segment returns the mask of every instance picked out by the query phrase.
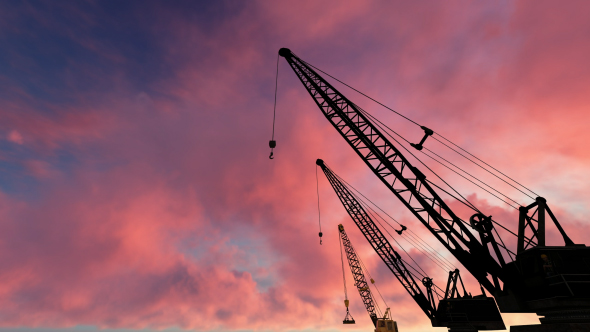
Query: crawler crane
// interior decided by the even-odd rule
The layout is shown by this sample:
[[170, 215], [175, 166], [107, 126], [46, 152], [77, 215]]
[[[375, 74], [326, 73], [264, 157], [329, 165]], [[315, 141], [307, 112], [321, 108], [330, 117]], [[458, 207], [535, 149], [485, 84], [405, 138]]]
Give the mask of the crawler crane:
[[[399, 144], [395, 145], [384, 133], [384, 129], [375, 122], [371, 116], [347, 98], [316, 72], [313, 67], [283, 47], [278, 53], [286, 60], [324, 115], [370, 169], [405, 206], [446, 248], [477, 280], [484, 288], [494, 296], [502, 312], [538, 313], [542, 324], [551, 324], [571, 330], [570, 323], [583, 324], [590, 332], [590, 256], [590, 249], [582, 244], [574, 244], [563, 229], [544, 198], [538, 197], [529, 206], [520, 206], [520, 216], [518, 222], [517, 249], [515, 255], [507, 248], [497, 234], [494, 220], [474, 207], [476, 212], [468, 221], [462, 220], [439, 195], [441, 188], [432, 182], [401, 153]], [[545, 239], [546, 218], [551, 220], [563, 238], [565, 246], [547, 246]], [[421, 127], [426, 134], [420, 143], [411, 146], [421, 151], [425, 138], [434, 133], [428, 128]], [[552, 273], [545, 273], [547, 265]]]
[[[375, 332], [398, 332], [397, 325], [398, 323], [389, 318], [390, 308], [387, 308], [382, 318], [379, 318], [377, 314], [374, 298], [370, 290], [369, 285], [366, 279], [359, 259], [346, 233], [342, 224], [341, 223], [338, 227], [342, 246], [344, 246], [348, 262], [355, 282], [355, 286], [359, 292], [368, 313], [375, 327]], [[373, 278], [370, 282], [374, 283]]]

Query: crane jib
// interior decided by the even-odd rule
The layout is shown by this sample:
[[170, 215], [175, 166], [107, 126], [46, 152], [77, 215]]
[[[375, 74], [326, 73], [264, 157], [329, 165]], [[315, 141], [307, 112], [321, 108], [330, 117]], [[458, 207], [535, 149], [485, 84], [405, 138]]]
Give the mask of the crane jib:
[[[492, 293], [498, 291], [499, 284], [497, 279], [504, 280], [501, 266], [489, 255], [480, 255], [476, 258], [468, 253], [485, 253], [486, 249], [425, 180], [425, 176], [408, 162], [405, 157], [354, 104], [327, 82], [308, 65], [287, 49], [281, 49], [278, 54], [285, 58], [325, 116], [373, 172], [447, 249], [452, 252], [469, 271]], [[494, 284], [487, 279], [487, 273], [491, 276]], [[414, 200], [419, 206], [411, 205]]]

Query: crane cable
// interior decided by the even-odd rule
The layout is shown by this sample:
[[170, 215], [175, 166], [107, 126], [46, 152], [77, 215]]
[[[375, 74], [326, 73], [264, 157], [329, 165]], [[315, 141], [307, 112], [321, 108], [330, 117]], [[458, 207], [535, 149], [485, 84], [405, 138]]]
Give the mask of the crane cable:
[[[395, 230], [381, 215], [368, 206], [365, 200], [369, 202], [392, 220], [398, 224], [398, 225], [403, 226], [396, 220], [375, 203], [369, 199], [357, 189], [345, 180], [335, 173], [333, 173], [336, 177], [351, 193], [358, 201], [372, 211], [388, 225]], [[427, 253], [423, 254], [433, 260], [428, 253], [434, 253], [433, 258], [445, 265], [453, 267], [451, 270], [455, 269], [454, 265], [437, 251], [433, 248], [428, 245], [426, 241], [425, 241], [412, 231], [408, 229], [409, 232], [418, 239], [420, 240], [415, 242], [418, 243], [421, 241], [433, 251], [431, 251], [424, 249]], [[384, 229], [390, 236], [398, 245], [402, 250], [406, 251], [385, 228]], [[413, 244], [421, 253], [420, 247], [422, 246]], [[352, 191], [357, 193], [364, 198], [364, 200], [358, 196], [354, 193]], [[434, 257], [439, 255], [440, 259]], [[406, 238], [406, 241], [413, 243]], [[447, 262], [447, 263], [442, 262], [441, 259]], [[376, 221], [380, 224], [378, 220]]]
[[[385, 305], [385, 308], [389, 308], [386, 301], [385, 300], [378, 288], [374, 280], [366, 266], [354, 248], [351, 248], [354, 250], [357, 257], [359, 261], [364, 274], [368, 275], [369, 278], [371, 283], [377, 291], [381, 299]], [[373, 298], [373, 300], [378, 310], [379, 316], [382, 316], [383, 313], [378, 304], [376, 300]], [[372, 293], [370, 293], [372, 297], [373, 297]]]
[[348, 313], [349, 300], [348, 300], [346, 283], [345, 272], [343, 256], [343, 247], [342, 240], [339, 235], [340, 252], [343, 280], [344, 290], [345, 300], [344, 302]]
[[[479, 161], [488, 166], [512, 181], [519, 185], [523, 188], [527, 190], [537, 196], [539, 196], [538, 194], [518, 182], [495, 168], [469, 152], [446, 138], [437, 132], [436, 134], [451, 144], [455, 146]], [[532, 198], [532, 197], [525, 193], [520, 190], [491, 172], [480, 165], [466, 156], [462, 156], [481, 168], [485, 170], [489, 173], [508, 184], [522, 193]], [[433, 138], [457, 153], [461, 155], [462, 154], [440, 141], [433, 136]]]
[[[380, 125], [376, 124], [380, 128], [384, 130], [389, 137], [390, 137], [425, 167], [429, 170], [444, 183], [463, 199], [463, 201], [458, 199], [452, 195], [450, 196], [479, 213], [484, 214], [462, 195], [422, 161], [417, 157], [403, 145], [401, 145], [397, 139], [390, 134], [384, 129]], [[363, 110], [359, 107], [362, 112], [375, 120], [380, 123], [401, 138], [408, 142], [405, 138], [374, 117], [369, 113]], [[500, 238], [502, 243], [501, 247], [503, 247], [509, 254], [511, 260], [513, 260], [512, 255], [514, 255], [504, 244], [502, 239]], [[494, 194], [490, 193], [495, 197], [506, 203], [514, 208], [511, 204], [503, 200]], [[492, 219], [492, 222], [506, 230], [506, 228], [498, 223]], [[461, 220], [464, 224], [472, 228], [474, 227], [463, 220]], [[515, 236], [517, 235], [513, 232], [508, 230], [509, 233]], [[532, 241], [531, 239], [526, 238], [527, 240]], [[433, 182], [427, 181], [431, 184]], [[438, 185], [437, 187], [442, 190]], [[488, 193], [490, 192], [484, 189]]]
[[276, 146], [276, 142], [274, 139], [275, 128], [276, 112], [277, 95], [278, 81], [279, 59], [279, 55], [277, 54], [276, 76], [275, 79], [275, 88], [274, 101], [273, 114], [272, 135], [271, 139], [269, 142], [269, 147], [271, 148], [271, 152], [269, 156], [269, 159], [274, 159], [274, 149]]
[[321, 223], [320, 204], [319, 188], [318, 171], [318, 167], [316, 164], [316, 187], [317, 199], [318, 205], [317, 203], [318, 209], [318, 215], [319, 231], [320, 245], [322, 245], [322, 238], [323, 234], [321, 230]]

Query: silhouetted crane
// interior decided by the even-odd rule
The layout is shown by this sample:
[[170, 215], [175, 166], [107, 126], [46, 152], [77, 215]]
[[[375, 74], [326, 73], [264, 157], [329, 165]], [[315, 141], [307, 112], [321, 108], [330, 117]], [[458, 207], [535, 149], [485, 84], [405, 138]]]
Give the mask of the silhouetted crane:
[[[520, 216], [518, 224], [517, 251], [515, 256], [498, 237], [492, 218], [478, 211], [467, 222], [458, 217], [437, 192], [440, 188], [428, 180], [422, 172], [411, 164], [395, 145], [388, 139], [363, 110], [349, 100], [324, 79], [307, 63], [294, 55], [289, 49], [281, 48], [278, 55], [284, 57], [324, 115], [371, 170], [424, 226], [438, 239], [477, 280], [486, 289], [493, 294], [502, 312], [532, 312], [545, 316], [540, 323], [590, 323], [590, 249], [582, 244], [574, 244], [564, 231], [544, 199], [538, 196], [532, 204], [520, 208]], [[545, 242], [545, 226], [547, 215], [551, 219], [564, 239], [565, 246], [547, 246]], [[422, 126], [425, 135], [420, 143], [411, 145], [420, 150], [426, 138], [432, 134], [432, 130]], [[507, 253], [512, 261], [507, 263], [502, 253]], [[528, 229], [533, 234], [528, 237], [524, 234]], [[475, 236], [470, 229], [474, 230], [479, 236]]]

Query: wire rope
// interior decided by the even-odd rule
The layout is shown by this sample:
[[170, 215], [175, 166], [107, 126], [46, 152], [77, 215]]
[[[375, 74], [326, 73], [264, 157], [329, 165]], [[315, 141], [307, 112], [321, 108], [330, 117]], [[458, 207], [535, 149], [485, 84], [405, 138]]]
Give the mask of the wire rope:
[[[355, 192], [362, 196], [365, 200], [369, 202], [383, 213], [393, 221], [397, 223], [398, 225], [403, 226], [399, 222], [371, 200], [368, 198], [357, 189], [342, 178], [338, 174], [333, 173], [349, 190], [351, 189]], [[437, 255], [449, 263], [453, 270], [455, 269], [454, 265], [445, 258], [436, 250], [429, 246], [433, 251]], [[375, 212], [372, 208], [368, 207], [370, 209], [374, 211], [376, 215], [384, 221], [388, 225], [393, 229], [393, 227], [385, 220], [384, 220], [382, 216]], [[354, 193], [350, 193], [360, 202], [364, 202], [365, 201]], [[412, 233], [419, 239], [426, 244], [427, 243], [416, 234], [412, 230]], [[429, 252], [428, 249], [424, 251]], [[427, 253], [423, 255], [428, 256]], [[391, 233], [387, 232], [389, 233], [391, 237]], [[447, 264], [442, 264], [445, 265]]]
[[318, 167], [316, 164], [316, 187], [317, 199], [318, 215], [319, 231], [320, 243], [321, 246], [322, 242], [322, 238], [323, 234], [321, 228], [321, 218], [320, 205], [319, 186], [318, 171]]
[[277, 53], [277, 61], [276, 70], [275, 85], [274, 102], [273, 113], [272, 134], [271, 139], [269, 142], [269, 146], [271, 149], [270, 156], [269, 154], [269, 159], [273, 159], [274, 151], [275, 146], [276, 148], [276, 142], [274, 138], [275, 131], [276, 113], [277, 96], [278, 84], [278, 80], [279, 60], [279, 56]]
[[[520, 186], [525, 189], [537, 196], [539, 196], [539, 195], [527, 187], [521, 184], [515, 180], [495, 168], [474, 155], [459, 146], [438, 133], [435, 133], [439, 136], [451, 144], [455, 146], [471, 156], [485, 164], [487, 166], [493, 169], [504, 176]], [[488, 170], [487, 170], [483, 167], [465, 156], [464, 157], [477, 165], [491, 174], [495, 175]], [[434, 137], [433, 138], [441, 143], [441, 144], [445, 145], [447, 145], [442, 142], [441, 142]], [[452, 150], [461, 155], [459, 152], [449, 147]], [[521, 191], [524, 194], [532, 198], [532, 197], [525, 193]], [[518, 190], [519, 189], [513, 186], [514, 188]], [[508, 182], [504, 181], [505, 182], [509, 184]], [[497, 177], [500, 179], [502, 178]]]
[[420, 126], [418, 123], [412, 120], [398, 112], [392, 109], [380, 102], [376, 100], [362, 92], [358, 90], [338, 79], [324, 71], [316, 67], [315, 66], [300, 59], [301, 61], [326, 75], [344, 85], [362, 95], [380, 105], [395, 113], [400, 116], [418, 126]]
[[409, 150], [404, 145], [400, 144], [398, 140], [386, 131], [383, 127], [388, 129], [404, 140], [409, 143], [409, 141], [389, 127], [381, 122], [381, 121], [377, 119], [369, 113], [363, 110], [359, 107], [362, 113], [368, 116], [380, 124], [374, 124], [383, 130], [384, 130], [386, 134], [405, 150], [426, 168], [450, 188], [467, 203], [475, 212], [482, 213], [475, 206], [455, 189], [443, 179], [420, 159]]
[[[428, 154], [424, 153], [424, 154], [436, 162], [440, 164], [468, 181], [493, 196], [515, 209], [518, 210], [518, 208], [514, 206], [505, 200], [496, 195], [464, 176], [441, 162]], [[521, 205], [509, 198], [507, 199], [511, 200], [517, 204]]]
[[[376, 217], [375, 219], [376, 221], [385, 231], [408, 256], [416, 265], [421, 270], [426, 274], [426, 273], [420, 266], [409, 254], [405, 249], [381, 223]], [[446, 267], [443, 266], [446, 265], [435, 257], [430, 257], [430, 255], [421, 251], [418, 247], [417, 249], [417, 250], [430, 259], [435, 264], [446, 272]], [[376, 215], [387, 224], [388, 224], [386, 220], [384, 219], [377, 213], [368, 206], [365, 208], [369, 209], [369, 213], [374, 217], [373, 213]], [[414, 247], [417, 247], [415, 244]]]
[[[315, 69], [345, 86], [360, 94], [385, 108], [403, 118], [416, 125], [421, 127], [420, 124], [373, 98], [359, 90], [351, 86], [326, 72], [319, 68], [305, 61], [300, 59], [302, 62]], [[440, 137], [463, 151], [505, 177], [537, 196], [540, 196], [530, 189], [500, 171], [482, 160], [466, 150], [448, 139], [440, 134], [436, 133]], [[519, 191], [524, 194], [533, 199], [535, 199], [524, 192], [479, 164], [475, 162], [449, 146], [433, 137], [433, 138], [441, 143], [478, 166]]]
[[[516, 201], [498, 190], [489, 185], [463, 169], [454, 164], [433, 151], [425, 147], [422, 149], [426, 150], [444, 161], [449, 164], [463, 172], [484, 185], [510, 200], [514, 203], [518, 205], [522, 205]], [[423, 150], [422, 153], [426, 154]], [[533, 197], [528, 196], [531, 198]]]
[[[388, 308], [387, 302], [385, 300], [374, 281], [369, 271], [358, 253], [354, 247], [352, 247], [358, 259], [361, 266], [361, 268], [365, 274], [369, 276], [372, 285], [374, 286], [382, 300], [385, 305], [386, 308]], [[377, 301], [376, 302], [373, 298], [375, 304], [379, 310], [379, 315], [382, 316], [382, 312], [378, 306]], [[370, 292], [371, 296], [373, 296], [372, 292], [371, 294]]]

